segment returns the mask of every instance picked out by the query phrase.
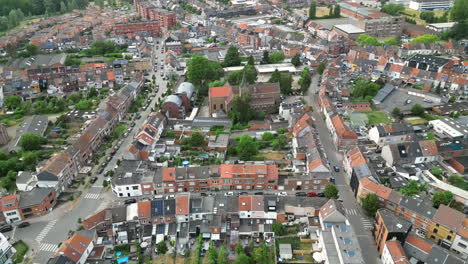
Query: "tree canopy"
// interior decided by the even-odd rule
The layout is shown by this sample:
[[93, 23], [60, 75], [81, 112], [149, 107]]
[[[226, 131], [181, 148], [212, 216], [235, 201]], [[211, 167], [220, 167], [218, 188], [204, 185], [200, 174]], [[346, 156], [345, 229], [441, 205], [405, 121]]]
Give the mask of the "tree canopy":
[[299, 78], [299, 83], [301, 90], [305, 93], [308, 89], [311, 83], [312, 78], [311, 80], [310, 70], [308, 67], [304, 67], [303, 71], [301, 73], [300, 80]]
[[396, 16], [400, 15], [401, 12], [405, 10], [405, 8], [403, 5], [399, 4], [386, 4], [381, 8], [381, 12], [394, 16]]
[[326, 68], [326, 64], [323, 62], [321, 62], [317, 68], [317, 72], [321, 75], [322, 75]]
[[40, 146], [46, 142], [46, 141], [40, 134], [34, 133], [26, 133], [21, 136], [19, 143], [19, 144], [24, 150], [29, 151], [38, 150], [42, 147]]
[[339, 192], [337, 188], [334, 184], [327, 184], [324, 191], [325, 197], [327, 197], [329, 199], [338, 199], [339, 195]]
[[296, 67], [300, 66], [301, 64], [300, 56], [299, 53], [295, 53], [297, 54], [291, 59], [291, 63]]
[[253, 156], [255, 156], [258, 152], [258, 148], [256, 143], [253, 139], [253, 138], [246, 134], [245, 134], [241, 136], [237, 146], [237, 152], [240, 160], [251, 160]]
[[310, 5], [309, 8], [309, 15], [308, 13], [309, 19], [315, 19], [316, 17], [316, 1], [314, 0], [312, 0]]
[[354, 101], [369, 101], [377, 94], [381, 87], [380, 85], [371, 81], [368, 81], [363, 79], [359, 79], [354, 82], [353, 87], [351, 92], [353, 100]]
[[238, 49], [234, 46], [230, 46], [227, 51], [226, 55], [222, 64], [224, 68], [225, 67], [238, 66], [241, 64], [241, 60]]
[[424, 107], [419, 104], [415, 104], [411, 109], [411, 113], [414, 115], [419, 116], [423, 116], [425, 112], [425, 111]]
[[232, 108], [229, 114], [233, 124], [235, 124], [239, 123], [244, 125], [248, 123], [253, 117], [253, 112], [251, 109], [251, 96], [248, 94], [243, 94], [242, 96], [238, 95], [235, 96], [232, 104]]
[[186, 75], [188, 81], [192, 83], [198, 90], [202, 94], [207, 94], [207, 86], [211, 81], [218, 80], [223, 74], [223, 70], [221, 66], [218, 62], [213, 62], [202, 56], [198, 55], [193, 55], [191, 59], [188, 63], [188, 67]]
[[377, 211], [379, 208], [380, 207], [379, 204], [378, 196], [377, 195], [373, 193], [369, 193], [363, 198], [361, 198], [362, 206], [363, 208], [369, 216], [374, 216]]
[[276, 51], [272, 53], [269, 57], [269, 63], [273, 64], [281, 62], [284, 60], [284, 56], [283, 52], [279, 51]]
[[451, 10], [450, 15], [452, 21], [460, 22], [465, 21], [468, 19], [468, 0], [455, 0], [453, 6]]
[[426, 34], [415, 38], [410, 42], [412, 43], [432, 43], [436, 42], [440, 40], [438, 36], [433, 34]]
[[9, 110], [14, 110], [19, 107], [22, 101], [22, 98], [19, 96], [7, 96], [9, 97], [5, 97], [4, 102], [5, 107]]
[[416, 181], [414, 180], [410, 180], [404, 187], [399, 190], [399, 192], [407, 196], [414, 197], [412, 196], [416, 195], [422, 191], [425, 191], [426, 187], [426, 185], [424, 184], [420, 184]]
[[435, 208], [440, 208], [438, 207], [442, 204], [447, 205], [453, 200], [453, 193], [452, 193], [449, 191], [438, 191], [434, 193], [432, 201]]

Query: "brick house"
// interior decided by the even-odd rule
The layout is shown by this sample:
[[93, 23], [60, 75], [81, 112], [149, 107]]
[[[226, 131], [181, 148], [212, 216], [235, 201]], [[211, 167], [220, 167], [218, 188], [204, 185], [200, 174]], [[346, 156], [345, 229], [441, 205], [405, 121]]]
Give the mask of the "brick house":
[[24, 220], [40, 216], [43, 216], [47, 214], [52, 210], [56, 203], [56, 191], [52, 188], [34, 188], [33, 190], [26, 192], [22, 192], [20, 195], [20, 200], [18, 205], [21, 217]]

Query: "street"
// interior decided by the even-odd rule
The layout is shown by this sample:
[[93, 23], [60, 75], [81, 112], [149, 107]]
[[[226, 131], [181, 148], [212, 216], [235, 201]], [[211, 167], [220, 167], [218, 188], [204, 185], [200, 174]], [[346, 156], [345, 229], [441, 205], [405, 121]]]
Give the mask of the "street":
[[[67, 239], [68, 235], [79, 227], [78, 218], [84, 219], [98, 211], [106, 208], [110, 206], [118, 200], [109, 189], [104, 191], [102, 184], [105, 177], [105, 172], [112, 169], [116, 166], [118, 160], [122, 158], [123, 150], [128, 147], [133, 140], [134, 136], [145, 121], [161, 95], [165, 93], [167, 84], [160, 75], [161, 69], [161, 60], [164, 56], [159, 48], [157, 51], [156, 46], [161, 48], [163, 44], [156, 44], [156, 41], [161, 41], [161, 39], [155, 39], [152, 58], [152, 71], [148, 77], [150, 80], [153, 73], [156, 77], [156, 84], [160, 84], [158, 92], [152, 92], [154, 96], [146, 110], [139, 111], [141, 118], [135, 120], [135, 125], [129, 132], [118, 149], [116, 153], [104, 169], [103, 174], [97, 174], [97, 165], [93, 169], [93, 176], [97, 176], [98, 180], [90, 187], [84, 190], [80, 197], [72, 201], [57, 207], [52, 212], [45, 216], [35, 219], [29, 221], [31, 225], [25, 228], [15, 228], [12, 232], [5, 233], [11, 237], [11, 241], [23, 240], [29, 246], [30, 250], [26, 256], [33, 259], [31, 263], [47, 263], [48, 259], [54, 255], [60, 243]], [[153, 66], [156, 61], [159, 67], [158, 72], [154, 72]], [[106, 159], [110, 153], [110, 148], [102, 159], [102, 161]]]
[[[373, 240], [371, 232], [373, 220], [366, 215], [360, 205], [357, 203], [353, 193], [349, 185], [349, 181], [342, 169], [338, 173], [334, 172], [336, 181], [336, 185], [339, 191], [340, 198], [343, 202], [344, 207], [347, 215], [346, 216], [354, 229], [359, 241], [365, 262], [369, 264], [380, 262], [377, 250]], [[342, 167], [342, 154], [337, 151], [332, 139], [331, 135], [327, 128], [318, 104], [315, 93], [319, 90], [319, 82], [318, 84], [319, 75], [315, 74], [312, 78], [312, 82], [305, 99], [313, 108], [313, 116], [315, 120], [315, 125], [323, 148], [331, 166], [338, 165], [336, 166]]]

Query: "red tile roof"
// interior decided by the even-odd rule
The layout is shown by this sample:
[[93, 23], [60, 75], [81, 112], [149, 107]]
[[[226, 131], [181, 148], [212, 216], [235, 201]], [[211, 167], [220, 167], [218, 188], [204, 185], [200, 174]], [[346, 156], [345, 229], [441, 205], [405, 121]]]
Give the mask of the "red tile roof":
[[150, 218], [151, 216], [151, 201], [141, 201], [143, 202], [138, 202], [138, 216], [140, 219], [145, 218]]
[[342, 119], [339, 115], [334, 115], [336, 116], [332, 117], [332, 122], [336, 132], [341, 138], [350, 139], [357, 139], [357, 134], [353, 131], [351, 130], [345, 125], [343, 120]]
[[92, 243], [92, 239], [90, 238], [77, 233], [74, 234], [74, 235], [65, 241], [64, 241], [62, 245], [59, 249], [56, 255], [64, 255], [68, 257], [70, 259], [75, 262], [78, 262], [83, 254], [84, 254], [89, 244]]
[[176, 196], [176, 215], [182, 215], [189, 214], [189, 195], [185, 194], [181, 194]]
[[252, 196], [239, 196], [238, 205], [239, 211], [251, 211], [252, 209]]
[[407, 264], [409, 263], [407, 259], [406, 255], [399, 241], [395, 240], [391, 240], [386, 242], [386, 246], [388, 249], [393, 260], [393, 263], [396, 264]]
[[428, 253], [431, 251], [432, 247], [431, 243], [428, 242], [414, 235], [408, 235], [407, 239], [406, 239], [405, 243], [409, 244], [419, 249], [424, 252]]

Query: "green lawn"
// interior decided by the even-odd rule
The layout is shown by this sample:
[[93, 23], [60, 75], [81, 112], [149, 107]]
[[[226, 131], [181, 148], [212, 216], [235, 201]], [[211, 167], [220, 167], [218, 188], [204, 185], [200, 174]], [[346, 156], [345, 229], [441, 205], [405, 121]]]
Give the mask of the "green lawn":
[[386, 113], [377, 111], [373, 111], [371, 112], [367, 112], [366, 114], [369, 120], [369, 125], [382, 124], [380, 123], [388, 124], [392, 122], [392, 121]]
[[26, 243], [21, 240], [20, 240], [14, 244], [13, 245], [16, 250], [16, 252], [13, 257], [14, 263], [22, 263], [23, 261], [23, 259], [28, 250], [28, 247]]

